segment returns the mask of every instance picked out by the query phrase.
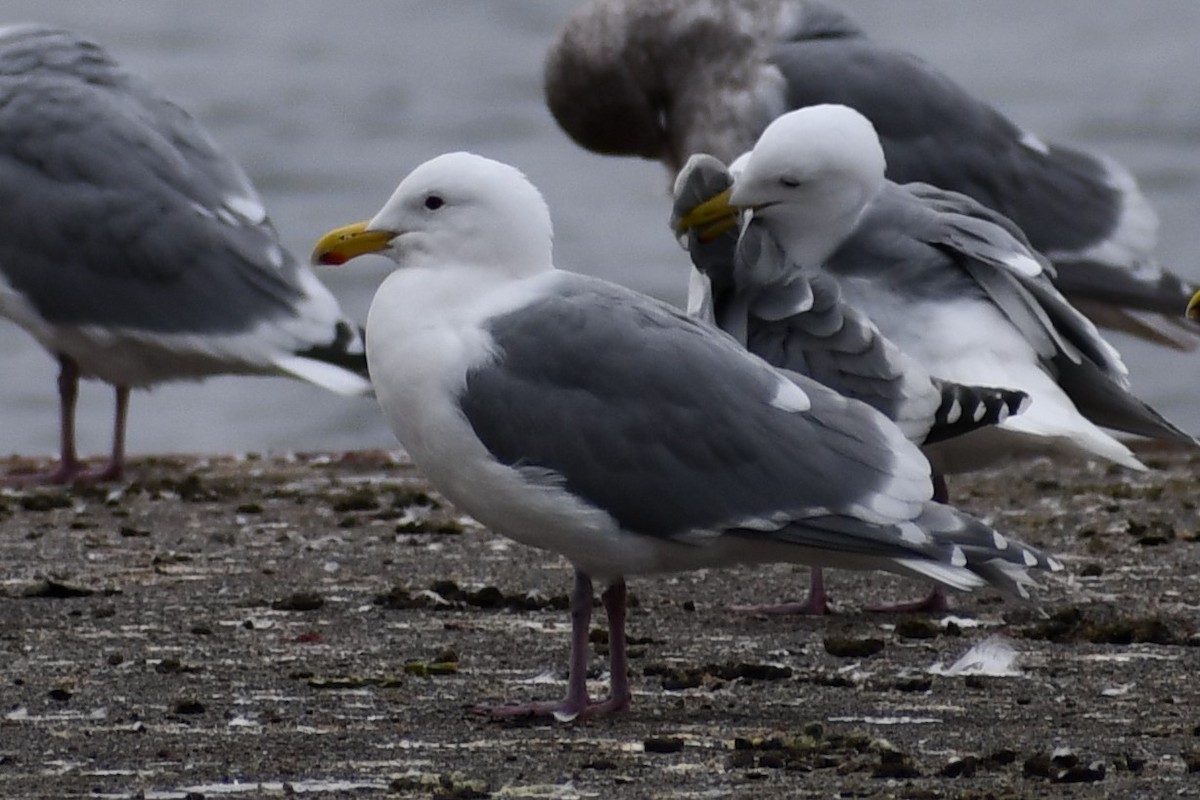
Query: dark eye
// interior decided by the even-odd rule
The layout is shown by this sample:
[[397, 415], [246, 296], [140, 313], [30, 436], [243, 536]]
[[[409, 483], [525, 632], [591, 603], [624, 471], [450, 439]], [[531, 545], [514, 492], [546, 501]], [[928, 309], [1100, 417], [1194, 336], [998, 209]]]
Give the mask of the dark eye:
[[801, 185], [801, 181], [797, 178], [789, 176], [782, 176], [779, 180], [782, 185], [787, 188], [796, 188]]
[[446, 203], [439, 195], [430, 195], [425, 198], [424, 205], [427, 210], [436, 210], [442, 207]]

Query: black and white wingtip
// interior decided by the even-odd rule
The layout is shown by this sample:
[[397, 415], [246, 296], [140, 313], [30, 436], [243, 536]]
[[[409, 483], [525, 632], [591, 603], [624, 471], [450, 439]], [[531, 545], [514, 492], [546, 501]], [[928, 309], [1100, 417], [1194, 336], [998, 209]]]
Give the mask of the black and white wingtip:
[[1028, 394], [1017, 390], [991, 387], [970, 386], [934, 379], [941, 390], [941, 402], [935, 414], [934, 422], [925, 440], [924, 444], [931, 444], [958, 436], [983, 427], [1000, 424], [1009, 417], [1019, 414], [1028, 408], [1030, 401]]

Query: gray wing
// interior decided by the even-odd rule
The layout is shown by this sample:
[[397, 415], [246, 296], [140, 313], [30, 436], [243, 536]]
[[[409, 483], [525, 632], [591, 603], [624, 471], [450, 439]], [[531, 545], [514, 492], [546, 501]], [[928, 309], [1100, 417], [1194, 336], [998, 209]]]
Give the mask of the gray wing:
[[593, 506], [608, 512], [627, 532], [699, 543], [720, 535], [773, 540], [861, 559], [924, 564], [930, 576], [962, 587], [960, 568], [1018, 593], [1026, 568], [1058, 568], [1053, 560], [1010, 542], [978, 521], [932, 501], [927, 463], [894, 425], [864, 404], [849, 400], [802, 376], [785, 376], [749, 354], [729, 337], [656, 301], [595, 280], [563, 274], [556, 292], [487, 323], [497, 356], [469, 373], [459, 401], [464, 415], [489, 452], [501, 462], [555, 482]]
[[573, 276], [563, 278], [560, 291], [487, 324], [500, 356], [469, 374], [461, 406], [483, 443], [503, 463], [548, 469], [562, 476], [568, 489], [614, 516], [629, 531], [667, 537], [755, 524], [778, 529], [788, 520], [833, 513], [859, 518], [876, 513], [895, 523], [913, 518], [929, 495], [928, 468], [920, 454], [878, 414], [801, 377], [795, 385], [723, 334], [664, 305], [614, 287]]
[[977, 99], [944, 74], [916, 56], [874, 42], [857, 32], [831, 36], [822, 26], [811, 33], [804, 29], [778, 43], [771, 58], [787, 80], [787, 108], [797, 108], [824, 103], [838, 103], [860, 110], [877, 128], [887, 159], [889, 178], [898, 183], [923, 182], [964, 193], [1013, 219], [1041, 251], [1081, 252], [1107, 238], [1118, 223], [1123, 199], [1112, 183], [1107, 162], [1076, 150], [1037, 141], [989, 105]]
[[1074, 301], [1083, 301], [1103, 323], [1174, 347], [1194, 347], [1195, 329], [1171, 330], [1137, 312], [1159, 313], [1183, 328], [1179, 310], [1196, 287], [1155, 264], [1157, 216], [1126, 169], [1112, 160], [1038, 138], [1020, 128], [987, 103], [977, 99], [937, 69], [913, 55], [872, 42], [853, 25], [829, 24], [826, 12], [778, 41], [771, 58], [786, 79], [788, 109], [824, 103], [840, 103], [857, 109], [874, 123], [885, 151], [888, 177], [898, 183], [922, 182], [966, 194], [1015, 221], [1032, 243], [1061, 269], [1055, 285]]
[[258, 196], [237, 164], [221, 153], [194, 120], [139, 79], [122, 71], [101, 49], [66, 32], [35, 26], [21, 26], [0, 32], [0, 242], [0, 271], [50, 323], [116, 326], [152, 332], [239, 332], [258, 320], [291, 313], [304, 295], [296, 280], [297, 264], [281, 247]]
[[[964, 386], [932, 379], [924, 367], [894, 346], [867, 317], [843, 301], [837, 279], [820, 271], [804, 270], [789, 261], [760, 223], [751, 221], [739, 235], [735, 230], [706, 241], [695, 229], [688, 232], [688, 249], [695, 268], [707, 276], [713, 322], [772, 365], [806, 375], [843, 394], [868, 403], [898, 424], [910, 440], [920, 443], [940, 441], [1001, 420], [1021, 411], [1028, 397], [1020, 391]], [[733, 181], [722, 163], [710, 156], [692, 156], [676, 180], [672, 226], [697, 204], [729, 186]]]
[[1191, 442], [1195, 441], [1128, 392], [1128, 373], [1118, 354], [1100, 335], [1091, 322], [1072, 306], [1051, 283], [1052, 267], [1034, 251], [1014, 224], [969, 197], [922, 184], [887, 185], [857, 231], [826, 265], [841, 277], [866, 277], [883, 291], [899, 296], [933, 299], [960, 296], [983, 297], [996, 306], [1036, 350], [1042, 363], [1085, 416], [1097, 424], [1135, 434]]

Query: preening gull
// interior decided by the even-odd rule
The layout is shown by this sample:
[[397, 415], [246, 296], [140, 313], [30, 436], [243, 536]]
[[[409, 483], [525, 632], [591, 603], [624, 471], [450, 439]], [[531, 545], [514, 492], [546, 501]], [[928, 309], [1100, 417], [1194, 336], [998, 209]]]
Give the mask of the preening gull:
[[1098, 426], [1140, 435], [1195, 444], [1194, 440], [1130, 393], [1127, 371], [1118, 354], [1051, 284], [1052, 267], [1035, 252], [1012, 223], [963, 195], [920, 184], [898, 185], [884, 178], [885, 157], [872, 124], [861, 114], [845, 106], [824, 104], [789, 112], [770, 123], [746, 158], [740, 159], [732, 190], [698, 207], [682, 226], [713, 225], [723, 215], [727, 220], [737, 208], [746, 209], [786, 253], [788, 262], [807, 269], [822, 269], [836, 278], [846, 302], [866, 315], [891, 342], [937, 377], [963, 384], [1010, 387], [1030, 394], [1030, 409], [999, 424], [939, 443], [930, 453], [935, 466], [943, 474], [981, 467], [1002, 455], [1062, 453], [1104, 459], [1135, 469], [1145, 469], [1130, 451]]
[[[848, 399], [805, 377], [777, 371], [725, 334], [654, 299], [597, 279], [557, 270], [552, 263], [550, 214], [539, 192], [515, 168], [468, 153], [452, 153], [417, 166], [372, 220], [331, 231], [315, 246], [315, 261], [335, 264], [368, 252], [381, 253], [399, 265], [377, 292], [367, 320], [367, 356], [380, 405], [402, 444], [433, 484], [457, 506], [503, 536], [564, 555], [575, 568], [569, 686], [563, 701], [486, 709], [491, 715], [548, 714], [564, 720], [628, 708], [624, 627], [625, 576], [769, 561], [792, 561], [923, 576], [962, 590], [987, 584], [1021, 593], [1030, 568], [1059, 569], [1057, 562], [932, 499], [929, 464], [895, 424], [865, 404]], [[587, 697], [586, 673], [593, 581], [601, 581], [610, 628], [611, 695], [595, 703]]]
[[[0, 313], [24, 328], [60, 362], [61, 461], [51, 474], [0, 476], [0, 483], [66, 482], [116, 479], [123, 470], [126, 414], [130, 388], [226, 373], [293, 376], [341, 393], [369, 393], [360, 329], [343, 317], [336, 300], [308, 268], [283, 248], [258, 195], [241, 169], [220, 150], [194, 119], [139, 78], [126, 72], [99, 46], [63, 30], [36, 25], [0, 27]], [[97, 378], [116, 387], [116, 407], [112, 454], [107, 466], [87, 471], [75, 453], [74, 408], [79, 378]]]
[[[677, 178], [671, 225], [687, 236], [686, 245], [695, 269], [690, 286], [689, 313], [719, 326], [754, 353], [776, 366], [804, 374], [847, 396], [866, 402], [893, 420], [911, 441], [924, 447], [1000, 422], [1026, 409], [1029, 395], [1017, 390], [961, 385], [938, 379], [882, 335], [867, 317], [843, 300], [837, 279], [821, 269], [806, 269], [791, 262], [760, 220], [751, 220], [739, 231], [725, 214], [705, 228], [685, 225], [697, 206], [732, 187], [733, 176], [723, 164], [711, 156], [700, 154], [692, 156]], [[751, 613], [828, 614], [829, 610], [822, 572], [815, 568], [808, 597], [802, 602], [734, 609]], [[927, 600], [896, 606], [882, 606], [875, 610], [945, 610], [946, 600], [938, 586]], [[935, 474], [935, 500], [947, 502], [944, 478]]]
[[1127, 169], [1109, 158], [1038, 138], [922, 60], [872, 41], [842, 10], [811, 0], [594, 0], [572, 15], [550, 48], [545, 66], [545, 98], [559, 124], [578, 144], [600, 153], [660, 159], [674, 175], [693, 153], [709, 153], [727, 164], [750, 147], [771, 120], [790, 109], [827, 103], [845, 104], [865, 114], [877, 127], [888, 161], [888, 176], [897, 183], [923, 182], [966, 194], [1011, 218], [1057, 267], [1056, 286], [1099, 325], [1128, 331], [1168, 346], [1192, 348], [1200, 338], [1179, 312], [1194, 288], [1156, 264], [1157, 217]]

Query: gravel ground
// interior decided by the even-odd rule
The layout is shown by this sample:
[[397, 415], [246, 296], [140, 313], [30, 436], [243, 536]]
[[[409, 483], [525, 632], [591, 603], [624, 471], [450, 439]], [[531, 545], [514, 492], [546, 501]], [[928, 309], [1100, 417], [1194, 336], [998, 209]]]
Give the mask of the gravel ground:
[[[1154, 470], [1140, 475], [1099, 467], [1024, 466], [962, 478], [950, 486], [959, 505], [1062, 557], [1068, 566], [1025, 603], [990, 592], [956, 596], [951, 616], [902, 618], [865, 613], [868, 603], [915, 596], [925, 587], [876, 574], [830, 573], [837, 614], [822, 619], [738, 616], [723, 606], [794, 598], [806, 586], [806, 569], [788, 565], [633, 579], [629, 628], [635, 698], [631, 713], [575, 725], [491, 723], [470, 713], [474, 703], [560, 696], [565, 676], [570, 570], [559, 558], [511, 544], [454, 513], [410, 467], [387, 454], [138, 460], [121, 487], [0, 491], [0, 796], [57, 798], [394, 797], [1149, 798], [1200, 796], [1200, 637], [1197, 633], [1200, 530], [1195, 452], [1142, 450]], [[997, 635], [1017, 652], [1016, 669], [1008, 676], [948, 675], [935, 671]], [[593, 630], [595, 678], [603, 679], [605, 632]], [[12, 459], [0, 463], [3, 473], [39, 466]]]

